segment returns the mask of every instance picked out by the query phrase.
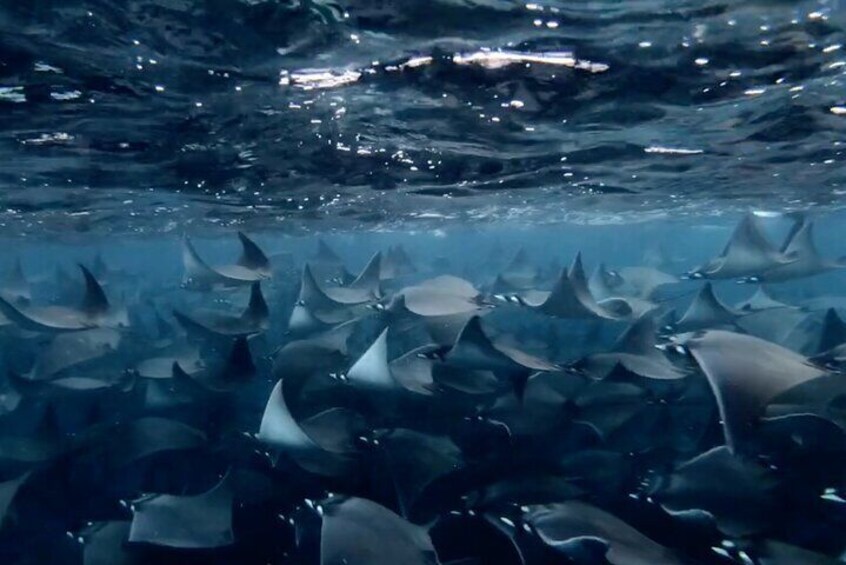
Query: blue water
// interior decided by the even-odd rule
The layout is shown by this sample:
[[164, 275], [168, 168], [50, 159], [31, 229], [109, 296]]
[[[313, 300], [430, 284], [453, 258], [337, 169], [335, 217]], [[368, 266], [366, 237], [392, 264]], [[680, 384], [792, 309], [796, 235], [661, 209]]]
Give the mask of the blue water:
[[0, 99], [3, 137], [0, 153], [9, 165], [2, 170], [3, 226], [20, 233], [154, 232], [236, 225], [294, 231], [332, 227], [347, 229], [505, 219], [524, 223], [724, 210], [766, 203], [779, 207], [837, 206], [842, 194], [844, 11], [838, 2], [639, 2], [375, 1], [75, 2], [4, 2], [0, 14]]
[[[846, 294], [846, 209], [846, 7], [841, 0], [546, 0], [0, 0], [0, 565], [282, 564], [359, 565], [828, 564], [846, 561]], [[631, 268], [644, 268], [663, 283], [644, 291]], [[259, 246], [258, 259], [243, 256], [238, 234]], [[729, 275], [716, 269], [743, 237]], [[792, 265], [806, 268], [788, 280], [765, 280]], [[758, 290], [768, 297], [764, 307], [744, 305]]]

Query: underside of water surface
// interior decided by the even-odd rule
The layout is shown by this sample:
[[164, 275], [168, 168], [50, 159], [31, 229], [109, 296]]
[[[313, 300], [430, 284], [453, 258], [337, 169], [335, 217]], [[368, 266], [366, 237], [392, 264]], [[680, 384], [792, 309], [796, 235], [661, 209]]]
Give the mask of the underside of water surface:
[[527, 3], [504, 0], [350, 0], [234, 0], [229, 2], [73, 0], [65, 2], [5, 2], [0, 13], [0, 89], [3, 210], [0, 219], [6, 229], [38, 235], [74, 232], [154, 232], [238, 226], [289, 231], [334, 229], [405, 229], [418, 224], [503, 220], [516, 222], [617, 221], [672, 214], [716, 213], [766, 204], [776, 207], [837, 206], [843, 198], [843, 11], [836, 2], [612, 1]]
[[0, 563], [14, 565], [264, 565], [660, 565], [669, 564], [814, 565], [846, 562], [846, 166], [846, 9], [840, 1], [615, 0], [0, 0]]

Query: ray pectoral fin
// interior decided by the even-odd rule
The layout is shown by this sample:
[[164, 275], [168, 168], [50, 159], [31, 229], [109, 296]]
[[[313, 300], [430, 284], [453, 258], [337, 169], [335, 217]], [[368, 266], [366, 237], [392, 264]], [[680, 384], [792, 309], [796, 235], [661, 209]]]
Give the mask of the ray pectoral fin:
[[386, 328], [354, 364], [347, 373], [347, 377], [351, 382], [364, 388], [369, 388], [385, 390], [392, 390], [396, 388], [397, 384], [393, 377], [388, 361], [388, 328]]
[[98, 321], [83, 315], [77, 310], [59, 307], [39, 308], [18, 306], [7, 298], [0, 297], [0, 312], [11, 322], [26, 331], [50, 333], [58, 333], [70, 331], [77, 331], [98, 326]]
[[382, 260], [382, 256], [381, 252], [377, 252], [371, 259], [356, 279], [347, 287], [365, 291], [371, 296], [377, 298], [381, 296], [380, 283], [380, 273]]
[[256, 439], [271, 446], [282, 449], [296, 450], [317, 448], [316, 444], [312, 441], [295, 420], [289, 410], [283, 394], [281, 379], [275, 385], [268, 399]]
[[609, 298], [596, 302], [597, 306], [600, 308], [611, 317], [618, 318], [626, 318], [632, 315], [634, 311], [628, 299], [615, 297], [613, 298]]
[[270, 269], [270, 261], [262, 250], [248, 237], [244, 233], [239, 231], [237, 235], [242, 246], [242, 253], [237, 264], [249, 269], [259, 271], [266, 271]]
[[814, 243], [814, 239], [813, 232], [814, 226], [812, 222], [803, 217], [795, 225], [788, 238], [782, 251], [785, 260], [792, 262], [796, 260], [819, 260], [820, 256]]
[[171, 314], [183, 328], [188, 331], [197, 331], [205, 334], [209, 332], [209, 328], [208, 328], [191, 317], [178, 310], [174, 309]]
[[682, 317], [677, 324], [678, 328], [684, 331], [718, 327], [733, 324], [738, 317], [737, 313], [733, 311], [715, 295], [713, 285], [707, 281], [697, 294]]
[[654, 350], [656, 343], [657, 326], [653, 316], [648, 313], [642, 316], [630, 325], [618, 338], [613, 347], [614, 351], [637, 354], [651, 352]]
[[13, 512], [15, 499], [23, 486], [25, 485], [32, 475], [32, 471], [28, 471], [15, 478], [0, 482], [0, 527], [4, 526], [9, 518], [11, 513]]
[[183, 368], [178, 360], [174, 360], [171, 365], [171, 374], [173, 379], [179, 380], [190, 379], [192, 378]]
[[330, 349], [336, 350], [345, 355], [347, 354], [348, 341], [358, 328], [360, 320], [354, 319], [340, 324], [315, 337], [314, 341]]
[[14, 262], [4, 281], [0, 283], [0, 287], [10, 300], [22, 305], [28, 305], [32, 298], [32, 290], [30, 285], [25, 276], [20, 256], [17, 256]]
[[[349, 460], [347, 450], [342, 448], [336, 451], [331, 449], [348, 444], [349, 430], [345, 425], [341, 428], [332, 431], [332, 425], [341, 422], [350, 423], [355, 419], [348, 416], [349, 411], [340, 408], [327, 410], [299, 423], [290, 412], [283, 391], [281, 380], [276, 383], [268, 399], [256, 439], [279, 452], [287, 455], [303, 469], [316, 474], [326, 476], [338, 476], [346, 473]], [[327, 444], [328, 449], [322, 445], [321, 440]], [[311, 437], [314, 432], [318, 437]]]
[[463, 464], [462, 452], [448, 437], [432, 436], [411, 430], [400, 428], [380, 435], [378, 447], [380, 455], [392, 478], [393, 486], [399, 500], [403, 515], [407, 517], [411, 516], [416, 505], [426, 503], [420, 499], [428, 487], [439, 479], [459, 470]]
[[445, 361], [451, 365], [468, 369], [481, 370], [493, 370], [514, 368], [515, 364], [511, 358], [496, 348], [481, 326], [481, 319], [477, 314], [469, 318], [459, 333], [454, 343], [445, 356]]
[[239, 336], [235, 340], [230, 351], [224, 371], [224, 379], [229, 380], [252, 375], [256, 372], [256, 367], [252, 356], [247, 338], [243, 336]]
[[776, 489], [778, 485], [778, 476], [770, 467], [763, 465], [752, 459], [733, 454], [726, 446], [718, 446], [682, 464], [657, 483], [652, 495], [664, 508], [672, 512], [703, 511], [712, 517], [720, 531], [731, 536], [747, 536], [764, 531], [779, 517], [780, 509]]
[[584, 545], [578, 542], [591, 540], [591, 544], [598, 550], [606, 549], [602, 557], [615, 564], [632, 563], [648, 563], [679, 564], [684, 562], [671, 551], [648, 538], [615, 516], [589, 504], [575, 501], [532, 507], [525, 519], [544, 543], [571, 557], [583, 556]]
[[575, 257], [568, 270], [562, 270], [555, 284], [550, 292], [545, 295], [535, 292], [530, 297], [528, 292], [522, 299], [527, 303], [538, 303], [534, 308], [543, 313], [554, 317], [565, 318], [588, 318], [597, 317], [611, 319], [615, 319], [620, 317], [597, 303], [589, 289], [582, 264], [580, 252]]
[[224, 280], [223, 276], [208, 265], [198, 254], [189, 238], [184, 236], [181, 243], [182, 249], [182, 261], [184, 270], [182, 280], [183, 286], [194, 287], [202, 287], [211, 286]]
[[129, 541], [185, 549], [217, 548], [233, 544], [235, 540], [232, 528], [233, 493], [227, 475], [220, 483], [207, 492], [193, 496], [180, 496], [161, 494], [134, 503], [134, 514], [129, 534]]
[[101, 286], [92, 273], [84, 266], [80, 264], [79, 267], [83, 274], [85, 281], [85, 293], [81, 307], [82, 311], [89, 316], [95, 316], [105, 313], [109, 308], [109, 302]]
[[762, 256], [775, 251], [774, 246], [767, 240], [762, 227], [754, 214], [748, 213], [743, 218], [737, 227], [725, 249], [723, 255], [727, 257], [734, 255], [740, 256], [745, 255], [751, 256], [760, 255]]
[[320, 545], [321, 563], [327, 564], [366, 565], [434, 565], [438, 562], [431, 539], [425, 529], [410, 523], [386, 508], [374, 502], [361, 498], [351, 498], [332, 500], [323, 505], [323, 518]]
[[710, 262], [709, 266], [701, 271], [706, 278], [733, 278], [737, 277], [755, 275], [779, 265], [785, 260], [785, 256], [769, 242], [757, 219], [752, 213], [745, 215], [737, 225], [721, 255]]
[[731, 450], [742, 449], [751, 432], [752, 426], [768, 402], [781, 393], [804, 382], [824, 376], [825, 372], [809, 364], [805, 358], [787, 349], [751, 336], [718, 330], [709, 330], [692, 336], [685, 344], [706, 375], [716, 397], [722, 419], [726, 443]]
[[252, 283], [251, 287], [250, 298], [248, 305], [242, 315], [242, 319], [248, 321], [258, 324], [262, 324], [266, 322], [269, 317], [269, 309], [262, 292], [261, 283], [258, 281]]
[[26, 324], [30, 321], [16, 305], [4, 296], [0, 295], [0, 312], [7, 318], [14, 323], [19, 325]]
[[795, 263], [802, 259], [802, 256], [799, 251], [795, 250], [791, 250], [784, 253], [777, 257], [776, 262], [782, 265], [787, 265]]
[[331, 298], [330, 298], [314, 277], [314, 274], [310, 264], [306, 263], [303, 269], [298, 300], [305, 306], [312, 309], [331, 309], [344, 306]]

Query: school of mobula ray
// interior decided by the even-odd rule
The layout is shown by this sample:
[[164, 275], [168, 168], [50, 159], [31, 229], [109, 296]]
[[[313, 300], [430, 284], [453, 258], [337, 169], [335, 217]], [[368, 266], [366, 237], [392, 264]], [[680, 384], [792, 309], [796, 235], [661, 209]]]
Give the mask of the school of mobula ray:
[[[817, 251], [811, 219], [797, 214], [782, 245], [774, 244], [756, 215], [743, 216], [720, 254], [692, 269], [660, 256], [630, 267], [598, 265], [589, 277], [578, 253], [568, 267], [539, 266], [523, 248], [506, 263], [500, 246], [472, 269], [459, 257], [416, 258], [399, 245], [375, 253], [356, 277], [324, 240], [304, 265], [284, 253], [268, 256], [250, 237], [238, 232], [241, 255], [230, 264], [212, 265], [186, 236], [182, 242], [183, 277], [169, 288], [146, 288], [135, 274], [112, 269], [100, 258], [72, 274], [60, 267], [53, 276], [28, 277], [19, 259], [0, 287], [0, 335], [4, 350], [0, 386], [0, 557], [3, 563], [77, 563], [87, 565], [158, 563], [317, 563], [324, 565], [611, 563], [615, 565], [678, 563], [836, 563], [846, 549], [846, 503], [839, 495], [846, 484], [846, 303], [833, 296], [793, 297], [779, 291], [780, 283], [837, 271], [846, 265]], [[751, 292], [740, 303], [727, 303], [714, 281], [741, 281]]]

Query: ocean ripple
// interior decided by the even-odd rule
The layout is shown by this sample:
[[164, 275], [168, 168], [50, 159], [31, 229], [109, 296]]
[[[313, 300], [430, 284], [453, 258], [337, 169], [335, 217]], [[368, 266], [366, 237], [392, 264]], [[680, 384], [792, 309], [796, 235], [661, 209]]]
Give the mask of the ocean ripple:
[[846, 131], [846, 15], [837, 2], [673, 1], [512, 2], [505, 0], [247, 0], [235, 1], [143, 0], [7, 2], [0, 9], [0, 153], [5, 164], [0, 170], [0, 226], [23, 233], [114, 231], [148, 232], [234, 225], [295, 231], [329, 229], [389, 229], [420, 222], [489, 221], [519, 216], [521, 221], [547, 222], [609, 216], [633, 220], [671, 211], [676, 215], [749, 207], [840, 206], [844, 195], [843, 143]]

